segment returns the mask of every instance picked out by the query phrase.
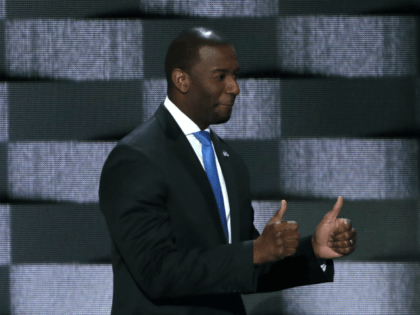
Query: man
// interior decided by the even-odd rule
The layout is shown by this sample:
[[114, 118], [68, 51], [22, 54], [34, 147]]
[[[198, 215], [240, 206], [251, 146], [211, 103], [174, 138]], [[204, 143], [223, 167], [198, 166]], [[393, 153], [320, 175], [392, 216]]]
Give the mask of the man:
[[[165, 67], [168, 84], [168, 96], [152, 117], [119, 142], [110, 154], [103, 168], [100, 185], [100, 206], [108, 225], [113, 244], [112, 261], [114, 276], [114, 291], [112, 314], [246, 314], [240, 293], [266, 292], [298, 286], [333, 281], [333, 264], [330, 259], [351, 253], [355, 248], [356, 234], [349, 221], [336, 218], [343, 204], [340, 196], [332, 210], [324, 217], [313, 235], [299, 240], [298, 223], [281, 221], [286, 209], [285, 200], [260, 235], [253, 225], [254, 214], [252, 206], [248, 172], [241, 158], [221, 139], [209, 129], [209, 125], [228, 122], [236, 96], [240, 93], [236, 78], [239, 69], [235, 49], [226, 39], [211, 29], [195, 28], [183, 32], [172, 42], [167, 54]], [[326, 263], [326, 271], [320, 267]]]

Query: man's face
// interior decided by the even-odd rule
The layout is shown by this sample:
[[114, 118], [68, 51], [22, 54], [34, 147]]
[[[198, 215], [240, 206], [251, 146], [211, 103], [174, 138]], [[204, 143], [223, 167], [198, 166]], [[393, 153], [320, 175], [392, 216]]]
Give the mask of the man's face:
[[235, 49], [230, 45], [225, 45], [212, 47], [208, 46], [202, 46], [199, 50], [200, 61], [195, 64], [191, 71], [191, 85], [188, 94], [190, 118], [202, 129], [206, 128], [211, 124], [219, 124], [229, 121], [236, 96], [240, 93], [239, 87], [236, 81], [236, 77], [239, 70]]

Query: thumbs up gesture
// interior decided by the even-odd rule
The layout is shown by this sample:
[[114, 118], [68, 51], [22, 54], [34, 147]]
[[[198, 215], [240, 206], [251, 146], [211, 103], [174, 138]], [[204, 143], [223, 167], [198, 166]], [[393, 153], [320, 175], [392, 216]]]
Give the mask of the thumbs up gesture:
[[260, 236], [253, 242], [253, 260], [254, 264], [260, 264], [279, 260], [294, 254], [299, 244], [298, 240], [300, 235], [298, 228], [298, 224], [294, 221], [282, 221], [285, 211], [286, 213], [287, 204], [284, 199], [281, 203], [281, 207], [268, 222]]
[[356, 231], [352, 228], [350, 220], [346, 219], [336, 219], [341, 210], [343, 203], [343, 198], [339, 196], [334, 206], [324, 217], [318, 225], [312, 238], [312, 244], [316, 257], [320, 259], [329, 259], [338, 258], [351, 253], [355, 250], [356, 244]]

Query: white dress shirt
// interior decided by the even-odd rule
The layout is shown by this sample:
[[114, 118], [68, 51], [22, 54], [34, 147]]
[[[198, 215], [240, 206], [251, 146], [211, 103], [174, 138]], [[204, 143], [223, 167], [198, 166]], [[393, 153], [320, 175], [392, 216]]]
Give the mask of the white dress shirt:
[[[202, 153], [202, 145], [200, 141], [192, 134], [202, 130], [187, 116], [174, 104], [166, 97], [164, 104], [166, 108], [171, 114], [189, 141], [192, 147], [204, 169], [204, 165]], [[218, 174], [222, 191], [225, 209], [228, 233], [228, 242], [231, 243], [231, 230], [230, 213], [230, 209], [228, 195], [225, 182], [223, 175], [216, 153], [214, 152], [217, 167]], [[204, 130], [210, 133], [210, 127]], [[212, 142], [213, 150], [214, 151], [214, 146]]]

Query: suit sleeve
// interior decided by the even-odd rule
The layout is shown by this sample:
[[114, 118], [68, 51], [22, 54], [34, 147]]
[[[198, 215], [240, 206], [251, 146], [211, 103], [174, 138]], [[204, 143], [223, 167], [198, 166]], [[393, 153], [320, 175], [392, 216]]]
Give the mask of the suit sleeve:
[[167, 182], [164, 171], [157, 166], [155, 162], [143, 152], [136, 148], [129, 145], [118, 145], [111, 153], [104, 166], [101, 177], [99, 193], [100, 207], [105, 217], [112, 239], [123, 262], [127, 267], [136, 284], [152, 299], [170, 299], [198, 295], [223, 294], [236, 292], [247, 293], [252, 293], [255, 289], [254, 277], [255, 269], [252, 263], [252, 241], [217, 246], [210, 248], [199, 248], [187, 250], [180, 250], [176, 245], [171, 227], [170, 216], [166, 201], [168, 192]]
[[[332, 260], [326, 260], [327, 268], [325, 272], [322, 270], [313, 250], [311, 240], [311, 236], [308, 236], [299, 238], [299, 245], [295, 254], [282, 260], [276, 262], [259, 265], [255, 267], [256, 271], [254, 275], [255, 291], [259, 293], [276, 291], [306, 285], [317, 284], [327, 282], [333, 282], [334, 274], [334, 266]], [[260, 234], [253, 224], [250, 237], [253, 240], [259, 237]], [[248, 205], [252, 204], [250, 191], [243, 194], [249, 196]], [[250, 205], [251, 217], [254, 218], [254, 210]], [[247, 175], [246, 179], [248, 183], [250, 178]]]
[[313, 252], [310, 235], [299, 240], [299, 247], [294, 255], [277, 262], [265, 264], [258, 267], [258, 271], [255, 276], [256, 282], [256, 292], [268, 292], [286, 289], [299, 286], [316, 284], [328, 282], [333, 282], [334, 272], [334, 268], [332, 260], [327, 260], [327, 268], [325, 273], [321, 268]]

